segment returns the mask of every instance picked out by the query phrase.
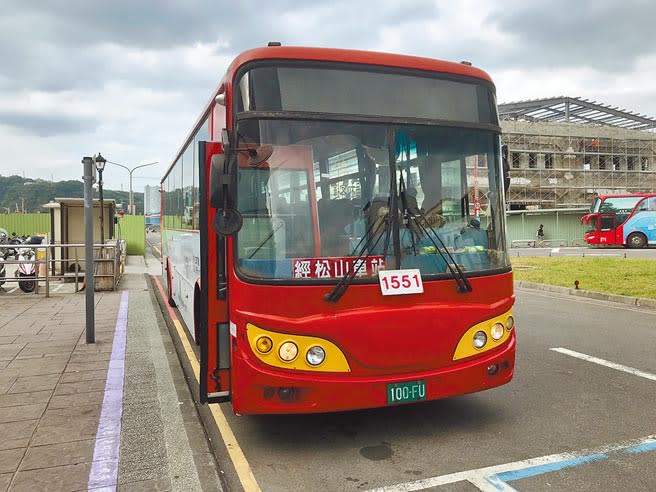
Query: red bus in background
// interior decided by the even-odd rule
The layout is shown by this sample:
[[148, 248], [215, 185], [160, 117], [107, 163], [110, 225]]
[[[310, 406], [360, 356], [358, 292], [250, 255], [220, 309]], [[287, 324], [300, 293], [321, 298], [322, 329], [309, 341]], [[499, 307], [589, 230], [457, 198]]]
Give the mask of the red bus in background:
[[169, 302], [175, 304], [201, 351], [200, 397], [203, 402], [230, 401], [237, 414], [330, 412], [431, 400], [489, 389], [512, 380], [515, 356], [512, 273], [506, 246], [500, 135], [493, 82], [486, 73], [469, 65], [408, 56], [348, 50], [271, 46], [244, 52], [235, 59], [162, 180], [162, 238]]
[[585, 215], [581, 218], [581, 223], [591, 226], [584, 234], [584, 239], [588, 245], [609, 245], [624, 246], [630, 248], [643, 248], [656, 243], [656, 194], [648, 193], [636, 193], [632, 194], [602, 195], [595, 198], [590, 213]]

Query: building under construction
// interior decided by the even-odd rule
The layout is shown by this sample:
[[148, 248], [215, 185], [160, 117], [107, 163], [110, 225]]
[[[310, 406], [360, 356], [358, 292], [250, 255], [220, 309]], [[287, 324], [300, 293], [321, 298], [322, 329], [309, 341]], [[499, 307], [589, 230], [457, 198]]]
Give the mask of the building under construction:
[[569, 208], [589, 206], [597, 194], [644, 192], [656, 192], [656, 119], [582, 99], [569, 97], [559, 97], [498, 105], [503, 134], [502, 139], [507, 146], [511, 180], [507, 201], [511, 210]]

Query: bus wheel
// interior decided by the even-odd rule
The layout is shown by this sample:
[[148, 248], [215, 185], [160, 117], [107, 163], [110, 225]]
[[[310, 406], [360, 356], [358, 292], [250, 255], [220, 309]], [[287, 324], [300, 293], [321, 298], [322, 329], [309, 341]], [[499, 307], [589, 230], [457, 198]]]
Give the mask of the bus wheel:
[[642, 248], [646, 247], [647, 243], [647, 239], [643, 234], [636, 232], [630, 234], [627, 238], [627, 246], [631, 248]]

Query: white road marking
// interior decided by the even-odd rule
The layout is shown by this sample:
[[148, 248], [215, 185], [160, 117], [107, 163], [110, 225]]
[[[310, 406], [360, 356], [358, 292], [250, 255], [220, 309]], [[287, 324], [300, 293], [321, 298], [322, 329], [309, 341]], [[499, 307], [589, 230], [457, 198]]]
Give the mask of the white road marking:
[[564, 348], [551, 348], [550, 350], [574, 357], [585, 361], [594, 363], [631, 374], [637, 376], [654, 381], [656, 381], [656, 374], [653, 374], [646, 372], [627, 366], [577, 352]]
[[[575, 460], [586, 456], [609, 453], [616, 451], [622, 451], [652, 442], [656, 439], [656, 435], [651, 435], [643, 438], [635, 439], [616, 444], [607, 445], [596, 448], [573, 452], [549, 455], [505, 464], [497, 465], [439, 476], [430, 478], [371, 489], [365, 492], [415, 492], [462, 481], [468, 481], [484, 492], [510, 492], [515, 490], [503, 481], [494, 479], [494, 476], [502, 473], [523, 470], [527, 468], [552, 464], [565, 461]], [[493, 479], [491, 483], [488, 479]], [[502, 486], [506, 488], [498, 488]]]
[[55, 292], [61, 289], [64, 285], [63, 283], [59, 285], [52, 290], [54, 292]]
[[14, 288], [8, 291], [8, 293], [12, 293], [16, 291], [16, 289], [17, 291], [19, 287], [14, 287]]

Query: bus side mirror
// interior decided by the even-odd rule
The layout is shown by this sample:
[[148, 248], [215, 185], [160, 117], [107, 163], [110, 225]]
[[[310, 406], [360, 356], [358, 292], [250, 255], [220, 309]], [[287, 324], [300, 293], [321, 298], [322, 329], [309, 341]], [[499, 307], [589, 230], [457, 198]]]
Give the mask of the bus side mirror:
[[211, 157], [210, 178], [210, 205], [217, 210], [213, 223], [213, 227], [216, 233], [223, 236], [228, 236], [237, 232], [241, 229], [243, 222], [242, 216], [234, 206], [235, 200], [236, 184], [236, 174], [230, 165], [230, 158], [224, 154], [216, 154]]

